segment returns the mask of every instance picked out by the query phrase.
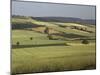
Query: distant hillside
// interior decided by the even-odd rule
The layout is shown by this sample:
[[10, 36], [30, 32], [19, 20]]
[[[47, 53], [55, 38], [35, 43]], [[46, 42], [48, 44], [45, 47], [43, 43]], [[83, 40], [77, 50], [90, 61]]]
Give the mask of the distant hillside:
[[[54, 40], [55, 39], [59, 39], [59, 38], [64, 40], [68, 39], [67, 40], [71, 39], [72, 41], [73, 37], [75, 39], [86, 39], [84, 38], [91, 39], [95, 39], [95, 25], [88, 24], [80, 24], [74, 23], [77, 22], [80, 23], [77, 21], [81, 20], [79, 21], [82, 23], [83, 21], [81, 19], [77, 18], [72, 18], [56, 17], [32, 17], [26, 16], [28, 17], [24, 16], [13, 16], [12, 19], [12, 29], [15, 30], [15, 29], [18, 30], [20, 29], [21, 30], [33, 31], [33, 32], [41, 34], [47, 34], [45, 33], [45, 29], [46, 29], [48, 28], [50, 36], [51, 34]], [[85, 21], [84, 19], [84, 22], [87, 21], [86, 19]], [[88, 20], [89, 21], [89, 22], [92, 20]]]
[[85, 24], [96, 25], [96, 20], [94, 19], [83, 19], [70, 17], [37, 17], [25, 16], [13, 15], [12, 18], [16, 18], [27, 19], [30, 17], [33, 19], [41, 21], [54, 22], [67, 22], [74, 23]]
[[42, 21], [53, 22], [69, 22], [74, 23], [85, 24], [89, 24], [96, 25], [96, 20], [88, 19], [83, 19], [77, 18], [65, 17], [31, 17], [34, 19]]

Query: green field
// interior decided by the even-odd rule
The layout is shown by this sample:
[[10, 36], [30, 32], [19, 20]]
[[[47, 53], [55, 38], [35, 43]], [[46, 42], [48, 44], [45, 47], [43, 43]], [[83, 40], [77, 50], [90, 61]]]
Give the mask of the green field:
[[[26, 18], [21, 19], [17, 18], [12, 18], [12, 26], [16, 25], [15, 26], [13, 30], [12, 28], [12, 72], [13, 74], [32, 73], [48, 72], [63, 71], [81, 70], [94, 69], [96, 68], [96, 61], [95, 40], [95, 25], [85, 25], [74, 23], [69, 23], [53, 22], [39, 21], [28, 17]], [[44, 33], [44, 31], [46, 28], [47, 27], [49, 28], [49, 32], [48, 34]], [[89, 43], [88, 44], [84, 44], [81, 42], [85, 39], [86, 41], [87, 39]], [[73, 29], [70, 27], [74, 26], [78, 27], [78, 29]], [[52, 39], [47, 38], [49, 33], [51, 37], [52, 35]], [[86, 28], [86, 30], [81, 30], [80, 28]], [[32, 27], [33, 24], [36, 27]], [[63, 25], [62, 27], [58, 25]], [[89, 32], [90, 30], [91, 32], [91, 33]], [[32, 38], [32, 39], [29, 38], [33, 37]], [[19, 44], [16, 43], [20, 42], [19, 43]], [[19, 27], [21, 28], [16, 28]], [[39, 26], [41, 27], [38, 27]]]

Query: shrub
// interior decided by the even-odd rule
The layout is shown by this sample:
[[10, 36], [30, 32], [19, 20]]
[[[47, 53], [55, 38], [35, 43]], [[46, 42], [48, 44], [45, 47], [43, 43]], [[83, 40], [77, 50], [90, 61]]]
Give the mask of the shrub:
[[31, 38], [30, 36], [30, 40], [33, 40], [32, 36]]
[[44, 31], [45, 34], [49, 34], [49, 28], [47, 26], [46, 29]]
[[18, 47], [20, 44], [19, 42], [16, 43]]
[[82, 40], [82, 44], [89, 44], [89, 41], [85, 39], [86, 40]]

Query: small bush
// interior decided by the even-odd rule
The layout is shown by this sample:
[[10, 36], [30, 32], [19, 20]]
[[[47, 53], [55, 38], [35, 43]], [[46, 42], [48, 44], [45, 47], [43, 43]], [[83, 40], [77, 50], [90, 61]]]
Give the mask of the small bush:
[[82, 44], [89, 44], [89, 41], [88, 40], [84, 40], [83, 39]]
[[31, 38], [30, 36], [30, 40], [33, 40], [32, 36]]
[[49, 34], [49, 28], [47, 26], [44, 31], [45, 34]]
[[21, 43], [17, 42], [16, 45], [19, 46], [20, 44]]

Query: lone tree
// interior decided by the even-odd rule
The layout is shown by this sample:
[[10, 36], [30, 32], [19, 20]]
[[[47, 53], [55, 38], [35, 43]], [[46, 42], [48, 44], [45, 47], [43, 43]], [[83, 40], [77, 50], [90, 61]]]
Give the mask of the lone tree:
[[30, 40], [33, 40], [33, 37], [30, 37]]
[[82, 39], [82, 44], [89, 44], [89, 41], [85, 39], [83, 41]]
[[45, 28], [44, 33], [49, 34], [49, 28], [47, 26], [46, 29]]
[[16, 43], [18, 47], [20, 44], [19, 42]]

